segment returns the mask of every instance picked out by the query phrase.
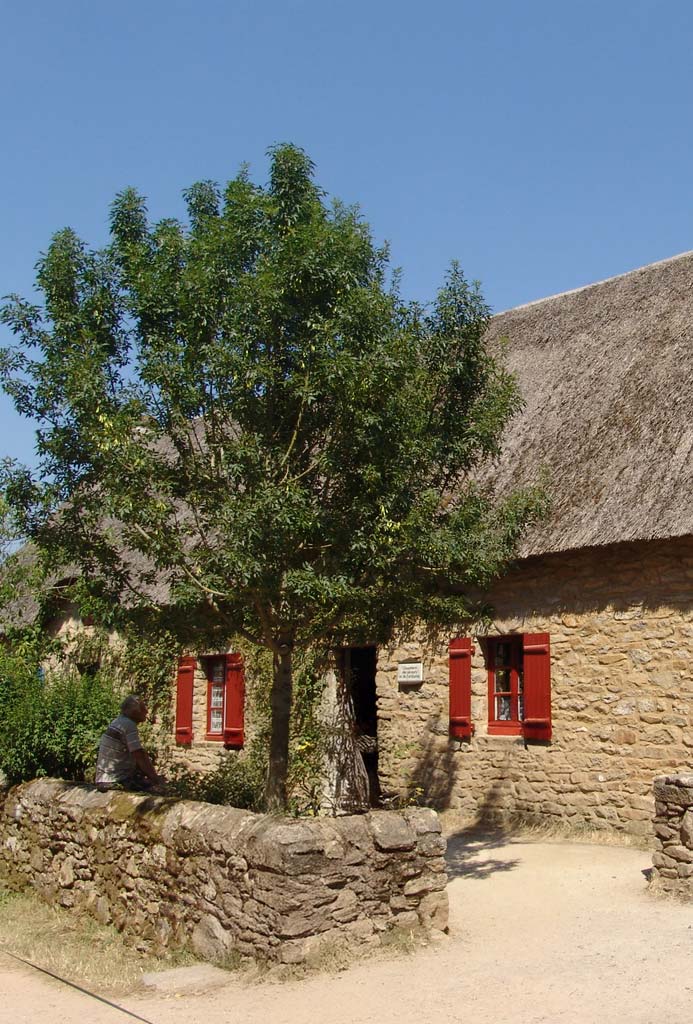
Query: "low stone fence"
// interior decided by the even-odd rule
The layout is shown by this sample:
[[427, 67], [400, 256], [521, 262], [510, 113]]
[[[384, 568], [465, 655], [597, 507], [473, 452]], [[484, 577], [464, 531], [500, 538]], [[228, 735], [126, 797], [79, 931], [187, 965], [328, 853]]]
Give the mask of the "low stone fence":
[[0, 809], [0, 876], [13, 887], [32, 887], [48, 901], [85, 910], [104, 923], [112, 923], [143, 949], [189, 948], [206, 959], [219, 960], [232, 953], [286, 963], [301, 963], [327, 942], [377, 944], [393, 927], [425, 932], [446, 929], [448, 910], [443, 838], [435, 812], [418, 808], [331, 819], [286, 819], [259, 815], [237, 809], [120, 792], [101, 793], [94, 788], [52, 780], [38, 780], [9, 790]]
[[654, 780], [656, 850], [653, 856], [654, 873], [663, 891], [693, 899], [693, 773], [659, 777]]

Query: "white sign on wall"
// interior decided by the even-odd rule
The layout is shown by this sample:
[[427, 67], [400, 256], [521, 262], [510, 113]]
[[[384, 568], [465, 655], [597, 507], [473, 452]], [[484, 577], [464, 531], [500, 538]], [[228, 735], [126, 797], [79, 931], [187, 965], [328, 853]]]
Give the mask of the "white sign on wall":
[[405, 662], [398, 665], [397, 679], [398, 683], [419, 683], [423, 681], [423, 666], [422, 662]]

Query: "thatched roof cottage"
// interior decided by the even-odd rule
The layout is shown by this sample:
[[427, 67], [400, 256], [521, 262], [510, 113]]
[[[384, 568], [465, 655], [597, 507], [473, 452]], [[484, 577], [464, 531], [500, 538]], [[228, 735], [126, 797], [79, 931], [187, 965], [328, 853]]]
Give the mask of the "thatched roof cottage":
[[[526, 408], [509, 426], [501, 460], [491, 474], [499, 492], [542, 480], [551, 499], [551, 514], [526, 535], [517, 565], [490, 595], [494, 619], [474, 636], [451, 636], [442, 649], [412, 642], [386, 651], [364, 646], [341, 652], [342, 675], [349, 688], [372, 794], [406, 794], [418, 789], [428, 802], [472, 816], [558, 822], [644, 834], [651, 830], [653, 777], [692, 765], [693, 751], [693, 421], [689, 392], [693, 379], [693, 251], [590, 286], [525, 305], [492, 318], [491, 343], [505, 347], [507, 363], [519, 378]], [[220, 751], [243, 747], [245, 733], [243, 665], [235, 652], [181, 659], [175, 687], [175, 739], [182, 757], [201, 767], [216, 764]], [[80, 628], [74, 610], [53, 629]]]
[[500, 492], [543, 477], [552, 502], [551, 514], [526, 536], [516, 568], [493, 592], [494, 621], [480, 636], [451, 638], [450, 650], [433, 652], [414, 645], [378, 655], [376, 676], [380, 781], [386, 791], [418, 786], [434, 803], [493, 818], [524, 817], [642, 833], [650, 831], [652, 777], [693, 764], [693, 419], [690, 392], [693, 381], [693, 252], [495, 316], [490, 329], [494, 344], [506, 338], [508, 363], [518, 376], [527, 406], [511, 425], [494, 481]]

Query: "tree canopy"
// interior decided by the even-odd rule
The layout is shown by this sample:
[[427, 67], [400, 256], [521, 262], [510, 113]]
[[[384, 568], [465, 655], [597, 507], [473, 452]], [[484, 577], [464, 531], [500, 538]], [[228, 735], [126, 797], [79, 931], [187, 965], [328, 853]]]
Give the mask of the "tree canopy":
[[498, 456], [502, 430], [520, 402], [514, 380], [486, 350], [483, 334], [490, 314], [479, 291], [454, 263], [430, 308], [402, 300], [389, 269], [387, 248], [376, 246], [358, 209], [328, 200], [315, 183], [310, 159], [292, 144], [272, 148], [269, 183], [255, 185], [245, 168], [222, 189], [207, 180], [186, 190], [187, 224], [171, 218], [150, 224], [144, 199], [130, 188], [117, 195], [111, 209], [109, 245], [90, 250], [69, 228], [57, 233], [36, 266], [41, 305], [10, 296], [1, 314], [19, 342], [2, 353], [1, 380], [21, 413], [38, 419], [36, 474], [15, 466], [5, 474], [4, 493], [22, 528], [55, 565], [77, 566], [86, 593], [112, 616], [155, 615], [192, 647], [240, 635], [275, 654], [269, 806], [283, 806], [291, 696], [291, 655], [298, 648], [385, 641], [395, 628], [419, 619], [433, 625], [463, 621], [471, 613], [466, 591], [486, 585], [510, 559], [523, 526], [537, 511], [537, 495], [519, 492], [498, 500], [474, 481], [482, 465]]

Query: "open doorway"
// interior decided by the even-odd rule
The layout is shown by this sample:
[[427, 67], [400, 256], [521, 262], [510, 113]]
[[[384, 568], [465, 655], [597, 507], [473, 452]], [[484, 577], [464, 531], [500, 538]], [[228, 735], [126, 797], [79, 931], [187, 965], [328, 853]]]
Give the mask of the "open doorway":
[[354, 712], [354, 720], [357, 746], [364, 762], [369, 784], [369, 801], [371, 806], [379, 806], [381, 795], [378, 773], [377, 701], [376, 686], [377, 651], [374, 646], [350, 648], [346, 653], [345, 664], [348, 685]]

